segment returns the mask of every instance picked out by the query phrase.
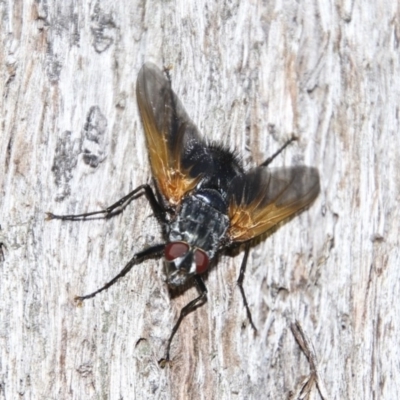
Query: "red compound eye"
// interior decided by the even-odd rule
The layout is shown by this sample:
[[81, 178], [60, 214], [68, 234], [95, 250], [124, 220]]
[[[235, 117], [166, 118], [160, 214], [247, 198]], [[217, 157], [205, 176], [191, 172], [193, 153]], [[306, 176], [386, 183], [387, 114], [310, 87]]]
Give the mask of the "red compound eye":
[[194, 256], [195, 256], [196, 270], [196, 274], [200, 274], [204, 272], [208, 269], [209, 263], [209, 259], [207, 255], [203, 250], [197, 249], [196, 250]]
[[184, 242], [173, 242], [168, 244], [165, 248], [164, 253], [166, 260], [171, 261], [175, 260], [175, 259], [183, 256], [188, 252], [189, 248], [188, 244]]

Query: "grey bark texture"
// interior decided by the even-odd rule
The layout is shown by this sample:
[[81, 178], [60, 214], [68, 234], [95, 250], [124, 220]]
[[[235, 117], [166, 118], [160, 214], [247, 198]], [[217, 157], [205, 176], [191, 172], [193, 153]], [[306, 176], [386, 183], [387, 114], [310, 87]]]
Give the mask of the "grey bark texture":
[[[0, 399], [279, 399], [296, 398], [357, 399], [400, 399], [399, 379], [400, 269], [399, 245], [400, 153], [399, 115], [400, 93], [400, 12], [397, 2], [309, 1], [126, 1], [0, 1], [0, 222], [4, 257], [0, 257]], [[218, 266], [207, 274], [208, 302], [185, 319], [172, 344], [170, 365], [163, 369], [158, 365], [179, 310], [198, 293], [193, 286], [173, 297], [166, 286], [162, 260], [145, 261], [109, 290], [77, 307], [73, 296], [91, 292], [116, 275], [134, 253], [160, 240], [160, 229], [145, 198], [137, 199], [113, 219], [78, 222], [45, 221], [45, 211], [68, 214], [99, 210], [111, 204], [137, 186], [152, 181], [143, 130], [136, 103], [135, 84], [139, 68], [147, 61], [171, 68], [172, 85], [203, 135], [237, 150], [248, 168], [262, 162], [294, 134], [300, 138], [272, 163], [275, 167], [302, 164], [318, 167], [321, 178], [321, 195], [306, 211], [259, 240], [252, 247], [244, 286], [258, 333], [251, 331], [236, 282], [244, 251], [221, 257]]]

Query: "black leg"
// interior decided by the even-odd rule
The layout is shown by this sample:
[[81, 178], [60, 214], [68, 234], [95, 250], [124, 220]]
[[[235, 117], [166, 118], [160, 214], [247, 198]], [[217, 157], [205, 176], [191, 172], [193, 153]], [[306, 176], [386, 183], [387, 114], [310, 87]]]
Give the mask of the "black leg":
[[251, 325], [255, 332], [257, 332], [257, 329], [254, 324], [252, 318], [250, 310], [247, 301], [243, 287], [243, 284], [245, 273], [248, 257], [250, 249], [250, 244], [249, 241], [246, 245], [245, 250], [244, 258], [243, 258], [240, 270], [240, 273], [237, 282], [237, 284], [240, 290], [248, 318]]
[[287, 141], [282, 147], [271, 156], [264, 161], [264, 162], [259, 165], [261, 166], [268, 166], [283, 150], [291, 143], [296, 140], [297, 140], [297, 138], [296, 136], [292, 136], [292, 138]]
[[179, 317], [173, 328], [168, 341], [165, 358], [160, 360], [159, 363], [162, 368], [164, 368], [166, 364], [170, 361], [170, 349], [172, 341], [183, 319], [191, 312], [201, 303], [205, 301], [207, 293], [207, 289], [202, 279], [199, 275], [195, 275], [194, 278], [198, 289], [201, 294], [196, 298], [190, 302], [184, 307], [182, 309]]
[[128, 202], [144, 194], [148, 200], [156, 217], [162, 222], [167, 222], [166, 217], [166, 211], [159, 202], [158, 202], [150, 185], [144, 184], [138, 187], [115, 203], [103, 210], [81, 214], [75, 215], [56, 215], [52, 213], [48, 212], [47, 217], [48, 220], [54, 219], [69, 220], [74, 221], [87, 219], [85, 218], [98, 215], [102, 215], [105, 219], [111, 217], [121, 212]]
[[[5, 261], [5, 258], [3, 249], [6, 248], [5, 244], [2, 242], [0, 242], [0, 262]], [[0, 232], [1, 230], [1, 224], [0, 226]]]
[[165, 247], [165, 244], [160, 244], [151, 247], [147, 249], [135, 254], [133, 257], [120, 272], [120, 273], [107, 283], [99, 289], [94, 292], [87, 295], [81, 296], [76, 296], [75, 299], [77, 301], [82, 301], [87, 299], [92, 298], [101, 292], [107, 289], [128, 273], [134, 265], [140, 263], [146, 258], [159, 255], [162, 253]]
[[5, 248], [6, 247], [3, 242], [0, 242], [0, 261], [5, 261], [5, 258], [3, 248]]

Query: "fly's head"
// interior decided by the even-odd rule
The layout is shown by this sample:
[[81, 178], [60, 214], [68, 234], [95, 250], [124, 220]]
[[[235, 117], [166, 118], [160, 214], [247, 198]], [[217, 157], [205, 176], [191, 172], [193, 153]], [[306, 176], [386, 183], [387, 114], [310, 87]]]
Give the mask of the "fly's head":
[[197, 274], [201, 274], [208, 269], [210, 262], [209, 255], [202, 249], [191, 246], [186, 242], [182, 241], [175, 241], [167, 244], [164, 251], [165, 260], [167, 265], [168, 273], [168, 285], [173, 288], [184, 285], [189, 278]]
[[164, 253], [168, 271], [168, 282], [171, 287], [175, 287], [183, 285], [190, 277], [204, 273], [208, 268], [210, 263], [221, 249], [221, 245], [226, 238], [226, 234], [229, 224], [228, 216], [221, 211], [219, 205], [222, 201], [220, 193], [210, 190], [197, 190], [193, 195], [189, 195], [183, 200], [179, 209], [174, 218], [169, 225], [167, 230], [168, 242]]

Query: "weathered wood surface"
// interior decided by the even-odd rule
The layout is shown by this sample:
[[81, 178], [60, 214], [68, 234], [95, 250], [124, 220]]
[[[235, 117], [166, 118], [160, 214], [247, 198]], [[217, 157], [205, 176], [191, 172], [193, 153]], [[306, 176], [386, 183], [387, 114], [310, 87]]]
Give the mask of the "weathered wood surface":
[[[400, 260], [399, 255], [400, 144], [399, 123], [400, 85], [399, 47], [400, 15], [397, 2], [303, 1], [225, 1], [129, 1], [75, 2], [59, 1], [0, 2], [0, 130], [0, 224], [5, 260], [0, 261], [0, 394], [4, 399], [146, 399], [282, 399], [298, 395], [311, 367], [289, 327], [297, 319], [314, 348], [319, 381], [326, 399], [399, 399]], [[116, 286], [78, 308], [72, 298], [93, 290], [115, 275], [134, 252], [157, 241], [160, 231], [144, 198], [131, 203], [123, 214], [110, 220], [72, 223], [44, 220], [45, 212], [74, 213], [106, 207], [140, 184], [151, 180], [142, 127], [136, 106], [135, 85], [138, 70], [145, 61], [172, 66], [173, 87], [203, 134], [237, 149], [249, 167], [262, 161], [295, 133], [300, 140], [274, 161], [274, 165], [309, 164], [320, 169], [322, 190], [315, 204], [252, 248], [245, 287], [259, 335], [255, 336], [248, 324], [236, 281], [243, 253], [223, 258], [207, 277], [208, 303], [186, 318], [172, 346], [173, 365], [163, 370], [156, 361], [163, 356], [166, 340], [181, 307], [196, 295], [194, 287], [172, 299], [166, 286], [161, 261], [149, 261], [137, 267]], [[310, 397], [321, 398], [315, 387], [311, 387]]]

